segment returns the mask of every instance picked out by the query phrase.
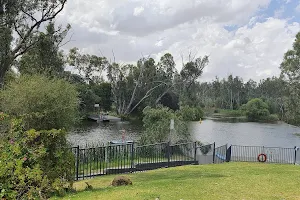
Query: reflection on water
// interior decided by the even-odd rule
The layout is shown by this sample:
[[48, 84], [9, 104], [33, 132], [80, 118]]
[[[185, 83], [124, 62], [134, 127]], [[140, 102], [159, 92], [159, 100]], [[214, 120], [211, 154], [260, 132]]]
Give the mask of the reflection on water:
[[99, 122], [100, 123], [94, 122], [84, 122], [80, 127], [74, 128], [68, 136], [68, 140], [70, 141], [72, 145], [98, 144], [101, 144], [106, 143], [110, 141], [115, 140], [121, 141], [122, 139], [122, 135], [121, 130], [125, 130], [125, 140], [138, 140], [141, 130], [141, 124], [131, 124], [128, 122], [119, 121], [117, 122], [111, 122], [107, 123]]
[[[246, 122], [232, 123], [209, 120], [204, 120], [201, 124], [198, 122], [191, 122], [189, 125], [189, 132], [191, 133], [193, 140], [198, 140], [202, 142], [211, 143], [216, 142], [217, 146], [228, 144], [244, 145], [284, 147], [289, 147], [300, 146], [300, 137], [293, 135], [296, 133], [300, 133], [300, 128], [283, 123], [277, 124], [255, 123]], [[106, 143], [113, 140], [122, 140], [122, 135], [120, 130], [125, 129], [126, 131], [125, 140], [133, 140], [137, 141], [142, 130], [142, 126], [141, 122], [137, 124], [132, 124], [128, 122], [103, 123], [87, 122], [71, 132], [68, 138], [73, 145], [82, 145], [89, 144]]]

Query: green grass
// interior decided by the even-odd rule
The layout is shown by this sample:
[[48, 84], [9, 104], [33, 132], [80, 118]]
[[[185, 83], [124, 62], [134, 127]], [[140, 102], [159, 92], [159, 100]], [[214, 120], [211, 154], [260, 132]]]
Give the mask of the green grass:
[[[263, 164], [257, 163], [225, 163], [225, 164], [189, 166], [180, 167], [156, 170], [126, 175], [131, 178], [133, 185], [131, 186], [113, 187], [109, 185], [115, 176], [105, 176], [78, 182], [74, 186], [78, 193], [69, 194], [63, 198], [51, 198], [54, 199], [72, 199], [77, 200], [81, 199], [94, 200], [120, 200], [153, 200], [158, 197], [162, 200], [194, 200], [203, 199], [207, 200], [226, 199], [230, 200], [235, 199], [258, 199], [267, 200], [271, 199], [278, 200], [300, 199], [300, 192], [299, 188], [300, 176], [300, 170], [299, 166], [289, 165]], [[86, 181], [95, 188], [91, 191], [84, 191]]]

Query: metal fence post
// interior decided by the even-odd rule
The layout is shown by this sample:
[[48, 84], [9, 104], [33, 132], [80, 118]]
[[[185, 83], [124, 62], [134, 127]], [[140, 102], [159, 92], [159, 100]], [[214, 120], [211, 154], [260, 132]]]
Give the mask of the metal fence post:
[[168, 163], [168, 167], [170, 167], [170, 142], [168, 142], [167, 145], [167, 151]]
[[213, 163], [215, 163], [215, 141], [213, 144]]
[[79, 152], [80, 148], [79, 150], [79, 144], [76, 148], [76, 179], [78, 182], [79, 178]]
[[131, 145], [131, 173], [133, 171], [134, 165], [134, 159], [135, 155], [134, 150], [134, 141]]
[[294, 150], [294, 165], [296, 165], [296, 161], [297, 151], [297, 147], [295, 145]]
[[227, 149], [226, 154], [226, 162], [230, 162], [231, 158], [231, 147], [233, 146], [231, 146]]
[[197, 162], [197, 142], [194, 142], [194, 161], [196, 165]]

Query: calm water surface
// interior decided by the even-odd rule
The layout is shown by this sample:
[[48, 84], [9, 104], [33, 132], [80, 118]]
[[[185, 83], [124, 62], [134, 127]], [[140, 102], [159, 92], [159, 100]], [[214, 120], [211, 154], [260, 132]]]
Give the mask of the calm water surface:
[[71, 132], [68, 136], [68, 140], [74, 145], [82, 145], [91, 144], [89, 145], [107, 143], [107, 142], [115, 140], [120, 141], [122, 140], [122, 134], [121, 130], [125, 130], [126, 131], [125, 136], [125, 140], [133, 140], [135, 141], [139, 139], [139, 136], [142, 130], [142, 124], [131, 124], [128, 122], [113, 122], [105, 123], [99, 122], [101, 123], [93, 122], [86, 122], [77, 128], [72, 131]]
[[242, 122], [236, 123], [222, 122], [210, 120], [206, 120], [201, 123], [197, 122], [191, 122], [189, 126], [189, 130], [191, 134], [194, 139], [209, 143], [216, 142], [216, 145], [219, 146], [224, 144], [235, 145], [251, 145], [258, 146], [281, 147], [289, 147], [300, 146], [300, 137], [293, 134], [300, 133], [300, 128], [290, 125], [283, 123], [274, 124], [260, 123], [253, 123], [249, 122], [241, 123]]
[[[248, 122], [244, 123], [236, 123], [222, 122], [210, 120], [205, 120], [201, 123], [197, 122], [191, 122], [189, 125], [189, 132], [191, 133], [193, 140], [198, 140], [207, 143], [216, 142], [217, 147], [224, 144], [269, 146], [274, 147], [289, 147], [300, 146], [300, 137], [293, 135], [296, 133], [300, 133], [300, 128], [283, 123], [275, 124], [253, 123]], [[120, 130], [125, 129], [126, 131], [125, 140], [138, 140], [139, 136], [142, 131], [142, 124], [131, 124], [127, 122], [103, 123], [89, 122], [72, 131], [68, 138], [73, 145], [82, 145], [89, 144], [106, 143], [112, 140], [122, 140], [122, 135]]]

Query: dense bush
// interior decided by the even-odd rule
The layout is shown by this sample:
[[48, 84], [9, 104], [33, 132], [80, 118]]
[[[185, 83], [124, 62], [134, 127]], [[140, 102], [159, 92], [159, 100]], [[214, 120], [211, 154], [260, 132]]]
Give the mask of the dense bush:
[[57, 129], [64, 128], [68, 128], [75, 123], [78, 112], [78, 107], [79, 101], [75, 87], [63, 80], [55, 79], [51, 79], [41, 76], [35, 75], [37, 76], [23, 76], [8, 84], [2, 92], [1, 90], [0, 109], [13, 117], [17, 117], [22, 116], [25, 124], [25, 128], [29, 129], [33, 128], [37, 130], [49, 130], [53, 128]]
[[201, 119], [199, 118], [203, 118], [204, 114], [204, 113], [200, 107], [196, 107], [182, 106], [178, 112], [177, 113], [181, 116], [184, 121], [197, 121]]
[[278, 115], [274, 114], [271, 114], [271, 115], [263, 117], [262, 117], [261, 121], [268, 122], [275, 122], [279, 120], [279, 119]]
[[44, 199], [53, 193], [63, 194], [66, 188], [72, 187], [74, 158], [67, 146], [67, 142], [65, 137], [66, 132], [62, 130], [39, 131], [33, 130], [24, 130], [22, 120], [18, 119], [11, 120], [11, 126], [8, 136], [1, 139], [0, 146], [0, 198], [7, 199]]
[[[170, 140], [175, 143], [181, 141], [186, 141], [190, 139], [190, 136], [187, 130], [187, 124], [183, 121], [181, 116], [176, 115], [174, 111], [168, 108], [164, 107], [154, 108], [146, 107], [143, 112], [144, 116], [143, 121], [145, 130], [142, 135], [140, 143], [145, 144], [151, 144], [156, 143], [165, 142]], [[174, 119], [175, 133], [173, 133], [169, 139], [170, 133], [170, 123], [171, 119]]]
[[221, 109], [220, 114], [230, 117], [240, 117], [245, 115], [245, 112], [244, 111], [240, 109], [241, 110], [222, 110]]
[[246, 104], [245, 108], [246, 112], [246, 117], [247, 115], [248, 120], [253, 121], [264, 121], [270, 117], [270, 112], [269, 112], [267, 103], [265, 103], [262, 99], [256, 98], [251, 100]]
[[0, 112], [0, 138], [5, 137], [3, 136], [7, 135], [8, 130], [9, 126], [9, 116], [6, 114], [2, 112]]

